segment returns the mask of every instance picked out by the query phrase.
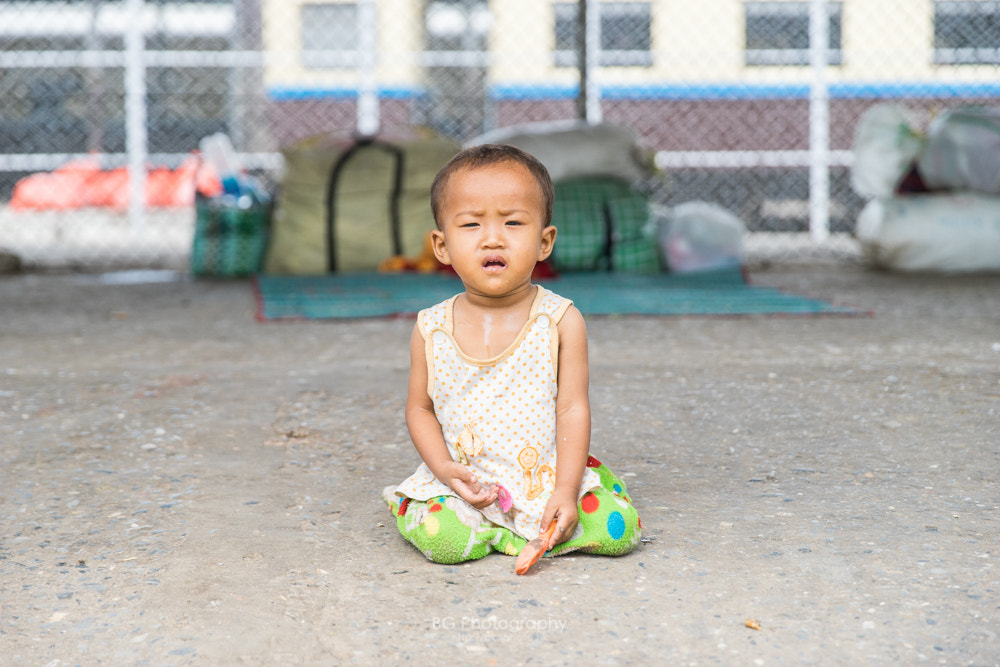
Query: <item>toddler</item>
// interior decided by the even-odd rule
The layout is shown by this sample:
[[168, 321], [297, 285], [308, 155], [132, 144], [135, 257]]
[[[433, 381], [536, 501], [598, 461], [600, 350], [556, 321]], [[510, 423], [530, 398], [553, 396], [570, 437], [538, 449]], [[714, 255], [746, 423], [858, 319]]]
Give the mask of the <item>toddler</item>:
[[402, 535], [436, 563], [454, 563], [481, 558], [496, 550], [513, 556], [554, 522], [558, 525], [546, 549], [549, 556], [575, 551], [609, 555], [627, 554], [640, 540], [641, 524], [623, 483], [590, 453], [590, 423], [588, 354], [584, 318], [571, 302], [532, 282], [533, 268], [551, 254], [558, 232], [551, 224], [554, 192], [547, 169], [536, 158], [512, 146], [482, 145], [461, 151], [439, 172], [432, 185], [432, 211], [438, 228], [431, 235], [435, 257], [456, 271], [466, 291], [419, 313], [411, 338], [411, 361], [405, 414], [409, 434], [423, 462], [411, 477], [384, 492]]

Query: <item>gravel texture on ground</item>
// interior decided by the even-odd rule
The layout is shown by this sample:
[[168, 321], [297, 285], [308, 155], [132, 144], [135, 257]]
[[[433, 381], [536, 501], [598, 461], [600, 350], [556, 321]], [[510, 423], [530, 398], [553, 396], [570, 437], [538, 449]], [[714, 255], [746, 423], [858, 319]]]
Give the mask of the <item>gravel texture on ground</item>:
[[896, 275], [837, 265], [757, 269], [754, 282], [866, 309], [861, 317], [589, 317], [594, 453], [625, 478], [643, 521], [644, 539], [632, 554], [616, 559], [576, 555], [544, 560], [527, 576], [515, 576], [512, 558], [499, 555], [455, 567], [432, 564], [399, 536], [380, 496], [383, 486], [403, 480], [419, 464], [402, 420], [410, 319], [257, 323], [247, 282], [178, 281], [134, 284], [108, 275], [13, 275], [0, 280], [0, 662], [12, 665], [293, 665], [374, 664], [797, 665], [1000, 665], [1000, 276]]

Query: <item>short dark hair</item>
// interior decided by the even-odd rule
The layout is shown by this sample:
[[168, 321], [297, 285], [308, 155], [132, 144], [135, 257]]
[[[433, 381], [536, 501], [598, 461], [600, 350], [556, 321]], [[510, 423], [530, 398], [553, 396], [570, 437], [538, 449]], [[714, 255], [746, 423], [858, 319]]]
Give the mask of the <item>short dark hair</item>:
[[536, 180], [542, 192], [544, 204], [544, 227], [551, 225], [554, 196], [554, 188], [552, 180], [546, 168], [538, 159], [519, 148], [504, 144], [483, 144], [464, 149], [456, 155], [438, 172], [431, 186], [431, 206], [434, 219], [440, 229], [440, 224], [438, 216], [444, 191], [450, 178], [454, 173], [466, 169], [473, 169], [505, 163], [519, 164], [525, 167]]

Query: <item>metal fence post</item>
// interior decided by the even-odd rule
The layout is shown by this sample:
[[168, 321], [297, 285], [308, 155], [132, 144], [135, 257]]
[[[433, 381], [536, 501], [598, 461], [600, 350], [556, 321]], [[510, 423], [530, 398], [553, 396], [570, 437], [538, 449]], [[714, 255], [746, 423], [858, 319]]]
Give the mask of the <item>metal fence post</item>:
[[126, 149], [128, 162], [129, 184], [128, 215], [133, 237], [139, 237], [144, 233], [146, 224], [146, 166], [148, 151], [146, 92], [146, 84], [144, 22], [144, 0], [127, 0], [126, 9], [128, 19], [124, 37], [126, 56], [125, 68], [126, 136]]
[[600, 57], [601, 41], [601, 24], [599, 4], [596, 0], [578, 0], [578, 47], [577, 60], [579, 72], [579, 92], [577, 102], [577, 112], [579, 117], [592, 125], [602, 122], [601, 99], [600, 89], [595, 79]]
[[825, 240], [829, 234], [829, 198], [830, 194], [829, 175], [829, 94], [826, 76], [829, 33], [827, 0], [810, 0], [809, 15], [809, 60], [811, 72], [809, 107], [809, 228], [812, 239], [817, 242]]
[[358, 5], [359, 25], [359, 46], [361, 61], [359, 91], [358, 89], [356, 127], [359, 134], [367, 136], [375, 135], [380, 127], [380, 114], [376, 75], [378, 55], [378, 41], [377, 11], [374, 0], [361, 0]]

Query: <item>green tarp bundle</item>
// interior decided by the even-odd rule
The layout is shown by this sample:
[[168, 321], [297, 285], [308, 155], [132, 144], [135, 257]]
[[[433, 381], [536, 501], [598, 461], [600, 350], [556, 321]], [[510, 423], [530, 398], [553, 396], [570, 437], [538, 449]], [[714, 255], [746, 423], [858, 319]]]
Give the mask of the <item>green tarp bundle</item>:
[[628, 182], [609, 176], [591, 176], [560, 181], [555, 184], [555, 203], [552, 222], [559, 230], [551, 261], [557, 271], [612, 271], [628, 273], [656, 273], [661, 270], [660, 257], [655, 242], [655, 230], [650, 218], [650, 205], [644, 197], [634, 192]]
[[519, 147], [537, 157], [547, 168], [555, 184], [553, 223], [559, 231], [551, 261], [557, 272], [592, 271], [609, 271], [625, 273], [656, 273], [662, 270], [656, 234], [657, 228], [648, 199], [632, 186], [653, 175], [652, 153], [643, 148], [629, 128], [609, 123], [591, 124], [581, 121], [549, 121], [502, 128], [476, 138], [472, 143], [506, 143]]

